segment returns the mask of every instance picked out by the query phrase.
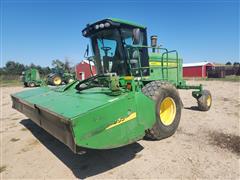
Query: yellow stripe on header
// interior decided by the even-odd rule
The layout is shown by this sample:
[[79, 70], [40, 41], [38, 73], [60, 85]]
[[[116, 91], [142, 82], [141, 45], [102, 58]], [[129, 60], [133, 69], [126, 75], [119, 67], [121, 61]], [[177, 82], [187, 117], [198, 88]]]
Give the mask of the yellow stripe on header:
[[112, 128], [121, 124], [127, 122], [131, 120], [134, 120], [135, 119], [137, 115], [136, 112], [131, 113], [128, 117], [127, 115], [127, 117], [118, 119], [115, 123], [107, 127], [106, 130]]

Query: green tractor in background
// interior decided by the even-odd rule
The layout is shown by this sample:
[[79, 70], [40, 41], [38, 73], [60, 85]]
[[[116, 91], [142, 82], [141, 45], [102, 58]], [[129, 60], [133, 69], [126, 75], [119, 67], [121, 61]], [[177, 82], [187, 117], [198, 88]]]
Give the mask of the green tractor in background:
[[47, 76], [47, 84], [49, 85], [58, 86], [63, 84], [67, 84], [73, 82], [75, 79], [75, 73], [71, 73], [71, 69], [69, 63], [70, 62], [66, 60], [65, 63], [57, 59], [58, 60], [53, 60], [52, 65], [55, 67], [51, 70], [53, 71]]
[[36, 87], [41, 85], [42, 83], [42, 79], [41, 81], [40, 75], [38, 70], [34, 68], [31, 68], [23, 72], [22, 73], [22, 81], [25, 87]]
[[[198, 103], [199, 110], [204, 111], [208, 111], [212, 104], [212, 96], [208, 90], [203, 90], [202, 85], [191, 86], [187, 85], [182, 76], [182, 60], [179, 56], [176, 50], [170, 51], [157, 45], [157, 36], [151, 36], [151, 46], [147, 46], [147, 28], [143, 26], [130, 22], [112, 18], [99, 21], [92, 24], [88, 24], [82, 32], [83, 36], [90, 38], [93, 54], [88, 60], [94, 62], [97, 70], [97, 75], [91, 77], [82, 81], [75, 81], [67, 85], [52, 89], [45, 87], [17, 93], [12, 95], [13, 107], [27, 116], [37, 124], [65, 144], [73, 151], [77, 153], [83, 152], [85, 148], [98, 149], [107, 149], [119, 147], [132, 143], [146, 137], [156, 140], [166, 138], [174, 134], [179, 124], [183, 105], [177, 89], [196, 89], [191, 93]], [[89, 52], [87, 47], [86, 54]]]
[[49, 85], [58, 86], [64, 84], [62, 83], [67, 84], [73, 82], [75, 80], [75, 76], [73, 74], [65, 72], [64, 71], [63, 69], [54, 69], [53, 68], [52, 73], [50, 73], [47, 77], [47, 84]]

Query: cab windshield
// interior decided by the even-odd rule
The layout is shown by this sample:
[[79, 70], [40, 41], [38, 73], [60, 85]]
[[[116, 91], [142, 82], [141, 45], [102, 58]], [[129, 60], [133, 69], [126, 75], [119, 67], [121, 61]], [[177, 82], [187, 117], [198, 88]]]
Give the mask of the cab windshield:
[[[129, 73], [129, 68], [127, 62], [127, 57], [128, 51], [127, 53], [126, 45], [132, 45], [133, 43], [133, 33], [132, 29], [126, 28], [122, 28], [116, 29], [118, 28], [114, 29], [106, 29], [99, 32], [93, 35], [91, 38], [92, 47], [95, 59], [95, 63], [97, 68], [97, 73], [99, 74], [110, 73], [116, 73], [119, 75], [128, 75]], [[139, 43], [142, 44], [142, 42]]]

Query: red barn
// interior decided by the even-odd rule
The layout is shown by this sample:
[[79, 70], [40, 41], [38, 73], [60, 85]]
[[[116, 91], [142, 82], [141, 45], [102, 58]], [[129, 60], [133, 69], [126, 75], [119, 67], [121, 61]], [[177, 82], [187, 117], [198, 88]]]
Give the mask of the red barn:
[[[92, 68], [92, 72], [94, 76], [96, 73], [96, 69], [93, 62], [90, 63], [90, 64], [89, 66], [89, 61], [88, 60], [84, 60], [82, 61], [78, 64], [77, 64], [75, 68], [76, 68], [75, 70], [77, 79], [79, 80], [83, 80], [88, 78], [92, 76], [91, 71]], [[91, 69], [90, 70], [90, 66], [91, 64]]]
[[207, 73], [208, 69], [212, 68], [214, 65], [212, 63], [208, 62], [200, 62], [198, 63], [189, 63], [183, 64], [183, 77], [196, 77], [205, 78], [207, 77]]

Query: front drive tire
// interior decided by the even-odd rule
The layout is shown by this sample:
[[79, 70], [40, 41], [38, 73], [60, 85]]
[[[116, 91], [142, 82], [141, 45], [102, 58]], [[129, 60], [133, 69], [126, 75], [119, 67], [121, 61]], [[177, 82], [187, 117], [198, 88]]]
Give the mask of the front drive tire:
[[181, 112], [182, 104], [179, 94], [176, 88], [170, 83], [162, 81], [152, 81], [143, 87], [142, 92], [147, 96], [154, 100], [156, 104], [155, 107], [156, 122], [155, 123], [151, 129], [147, 131], [146, 136], [147, 137], [156, 140], [158, 140], [166, 138], [174, 134], [179, 124], [181, 116]]

